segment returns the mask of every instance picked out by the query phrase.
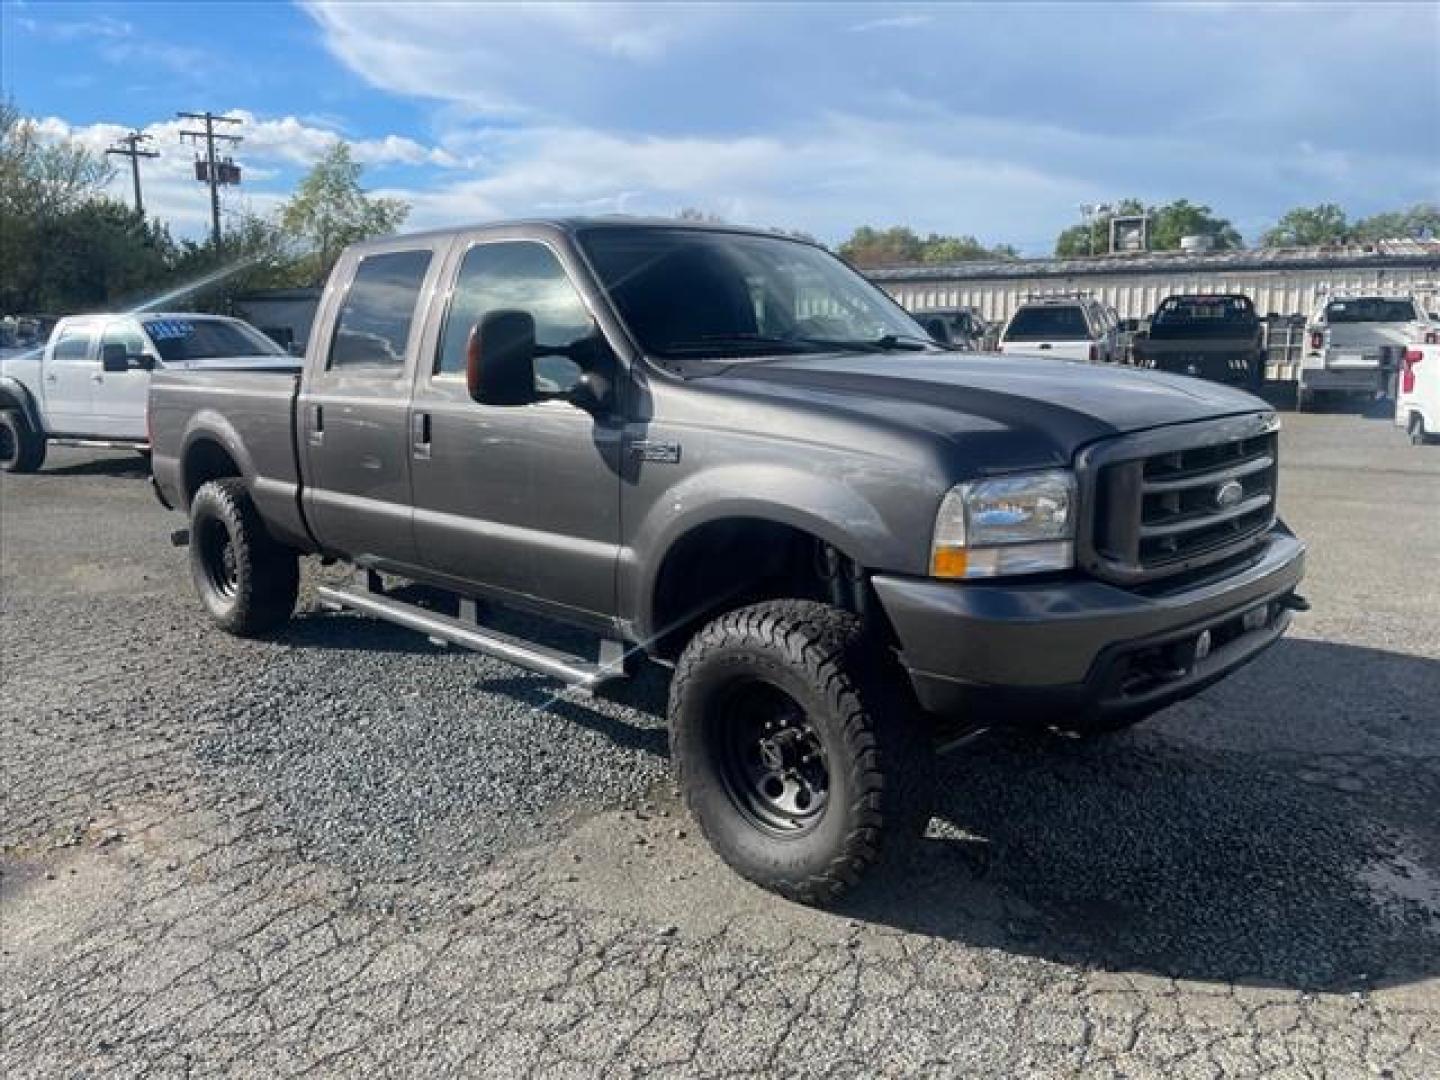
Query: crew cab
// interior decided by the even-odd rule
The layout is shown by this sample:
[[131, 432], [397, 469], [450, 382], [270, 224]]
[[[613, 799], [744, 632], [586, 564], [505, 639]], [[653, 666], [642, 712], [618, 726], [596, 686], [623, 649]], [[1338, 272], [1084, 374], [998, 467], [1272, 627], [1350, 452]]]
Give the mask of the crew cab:
[[[188, 512], [189, 567], [203, 607], [221, 628], [244, 635], [282, 632], [296, 605], [299, 557], [312, 555], [355, 565], [354, 584], [321, 584], [318, 599], [531, 668], [587, 692], [625, 675], [642, 656], [673, 668], [668, 710], [673, 765], [690, 810], [719, 854], [741, 874], [789, 897], [830, 901], [929, 822], [933, 753], [990, 726], [1028, 723], [1096, 735], [1128, 725], [1217, 681], [1275, 643], [1298, 608], [1305, 547], [1276, 517], [1277, 418], [1263, 402], [1233, 388], [1129, 368], [957, 352], [935, 344], [902, 308], [818, 245], [773, 234], [686, 223], [609, 219], [513, 223], [389, 238], [348, 248], [327, 283], [300, 371], [157, 371], [151, 390], [154, 483], [162, 504]], [[585, 633], [589, 653], [502, 633], [504, 608], [521, 608]]]
[[196, 313], [82, 315], [59, 320], [44, 348], [32, 349], [0, 359], [0, 470], [25, 473], [42, 467], [48, 443], [148, 450], [146, 414], [151, 371], [211, 365], [265, 368], [293, 364], [293, 359], [266, 336], [240, 320]]
[[1033, 354], [1092, 363], [1114, 363], [1120, 359], [1118, 321], [1110, 309], [1087, 296], [1071, 296], [1062, 294], [1033, 297], [1022, 302], [1011, 316], [999, 338], [998, 350], [1002, 353]]
[[1404, 350], [1409, 343], [1422, 340], [1430, 327], [1426, 314], [1412, 295], [1336, 294], [1322, 295], [1307, 322], [1297, 389], [1297, 409], [1311, 408], [1319, 395], [1359, 396], [1368, 399], [1389, 396], [1392, 379], [1398, 371]]
[[1204, 378], [1258, 390], [1264, 384], [1266, 359], [1262, 328], [1251, 299], [1241, 294], [1173, 295], [1163, 300], [1152, 317], [1149, 330], [1135, 338], [1132, 347], [1136, 366]]

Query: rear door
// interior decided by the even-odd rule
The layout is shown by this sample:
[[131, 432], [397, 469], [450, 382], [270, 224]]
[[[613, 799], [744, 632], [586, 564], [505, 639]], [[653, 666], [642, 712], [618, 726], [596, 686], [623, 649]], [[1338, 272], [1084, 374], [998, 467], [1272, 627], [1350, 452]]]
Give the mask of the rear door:
[[[147, 405], [150, 373], [142, 368], [132, 368], [122, 373], [100, 371], [93, 399], [93, 433], [122, 439], [142, 439], [146, 437], [145, 417]], [[154, 350], [133, 320], [115, 320], [106, 324], [101, 335], [99, 355], [106, 344], [122, 344], [130, 355], [154, 354]]]
[[93, 403], [96, 387], [101, 375], [95, 340], [95, 326], [90, 323], [68, 323], [57, 328], [54, 338], [48, 347], [44, 370], [44, 407], [47, 430], [53, 434], [93, 435]]
[[333, 295], [327, 294], [317, 324], [297, 425], [306, 464], [306, 515], [321, 545], [369, 564], [412, 565], [416, 562], [412, 523], [408, 419], [411, 382], [424, 318], [447, 240], [412, 240], [346, 253], [332, 276]]

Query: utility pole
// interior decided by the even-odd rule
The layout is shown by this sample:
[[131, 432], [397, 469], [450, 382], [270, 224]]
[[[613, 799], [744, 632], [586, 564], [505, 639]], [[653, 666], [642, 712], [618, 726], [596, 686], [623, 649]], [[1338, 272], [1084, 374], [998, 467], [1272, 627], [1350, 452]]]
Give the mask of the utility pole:
[[217, 140], [235, 145], [243, 140], [240, 136], [216, 133], [215, 124], [241, 124], [242, 120], [212, 113], [208, 111], [201, 113], [178, 112], [176, 117], [204, 122], [204, 131], [180, 131], [181, 140], [190, 139], [197, 147], [203, 139], [206, 151], [206, 157], [203, 168], [197, 163], [198, 178], [207, 180], [210, 188], [212, 216], [212, 239], [218, 253], [221, 245], [219, 186], [223, 183], [239, 183], [239, 171], [232, 161], [217, 162], [215, 145]]
[[106, 150], [106, 155], [115, 155], [129, 158], [132, 174], [135, 208], [137, 213], [143, 217], [144, 213], [139, 165], [139, 158], [156, 158], [161, 155], [156, 151], [141, 149], [140, 144], [149, 141], [152, 137], [136, 130], [116, 140], [116, 145]]

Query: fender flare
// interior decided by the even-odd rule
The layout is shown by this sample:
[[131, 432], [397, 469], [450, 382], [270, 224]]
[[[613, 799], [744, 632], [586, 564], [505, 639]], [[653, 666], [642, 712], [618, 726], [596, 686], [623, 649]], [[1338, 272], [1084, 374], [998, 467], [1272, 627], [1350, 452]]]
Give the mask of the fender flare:
[[224, 450], [240, 471], [240, 476], [249, 487], [257, 474], [252, 459], [232, 423], [219, 411], [209, 408], [202, 408], [192, 415], [187, 422], [181, 438], [178, 466], [181, 493], [184, 504], [188, 510], [190, 479], [186, 472], [191, 453], [196, 444], [207, 441], [216, 443]]
[[791, 527], [820, 538], [863, 567], [890, 566], [897, 562], [896, 540], [882, 514], [852, 487], [837, 481], [819, 481], [813, 473], [756, 463], [721, 467], [696, 474], [674, 488], [639, 521], [621, 567], [621, 594], [624, 616], [643, 638], [655, 634], [656, 591], [664, 563], [675, 545], [697, 529], [720, 520], [749, 519]]
[[0, 376], [0, 396], [13, 398], [21, 413], [34, 432], [44, 436], [45, 430], [33, 394], [25, 384], [11, 376]]

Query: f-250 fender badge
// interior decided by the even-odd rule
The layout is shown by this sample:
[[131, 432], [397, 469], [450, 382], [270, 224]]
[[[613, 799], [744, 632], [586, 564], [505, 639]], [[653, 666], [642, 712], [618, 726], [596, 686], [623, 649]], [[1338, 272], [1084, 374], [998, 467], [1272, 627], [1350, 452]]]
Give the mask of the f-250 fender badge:
[[681, 458], [681, 445], [677, 442], [642, 439], [630, 442], [630, 454], [639, 461], [659, 463], [678, 464]]

